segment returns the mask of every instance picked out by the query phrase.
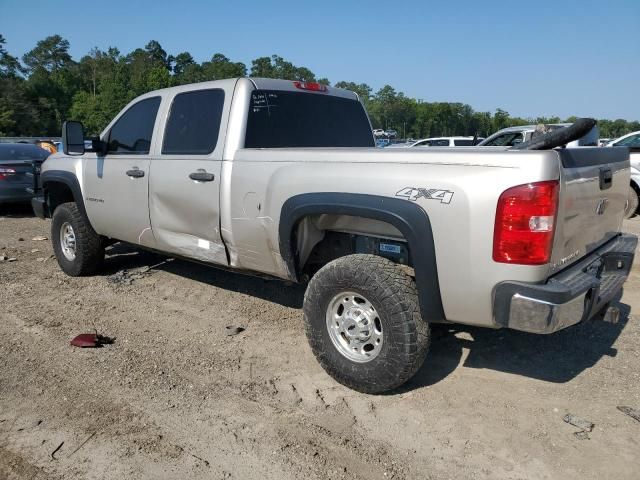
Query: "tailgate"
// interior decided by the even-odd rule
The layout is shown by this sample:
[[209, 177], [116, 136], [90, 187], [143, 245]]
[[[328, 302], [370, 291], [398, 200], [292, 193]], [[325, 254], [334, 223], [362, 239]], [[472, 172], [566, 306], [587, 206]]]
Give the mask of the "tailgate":
[[559, 270], [591, 252], [618, 234], [621, 230], [630, 182], [629, 151], [624, 148], [588, 148], [584, 147], [557, 150], [561, 164], [561, 185], [556, 232], [551, 262], [553, 271]]

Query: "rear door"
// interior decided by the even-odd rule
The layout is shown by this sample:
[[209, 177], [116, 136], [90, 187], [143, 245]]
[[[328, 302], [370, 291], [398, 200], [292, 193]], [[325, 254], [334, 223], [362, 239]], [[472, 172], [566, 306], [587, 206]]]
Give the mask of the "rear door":
[[169, 99], [164, 107], [163, 117], [167, 118], [161, 141], [161, 153], [152, 160], [150, 182], [150, 216], [152, 229], [159, 249], [186, 257], [218, 264], [228, 265], [226, 251], [220, 234], [220, 183], [224, 134], [233, 89], [212, 88], [184, 91]]
[[115, 122], [104, 139], [108, 144], [108, 150], [105, 156], [100, 156], [95, 153], [86, 153], [83, 160], [84, 170], [83, 191], [85, 206], [92, 224], [98, 233], [120, 240], [153, 247], [153, 236], [151, 235], [148, 205], [148, 188], [150, 157], [157, 115], [162, 97], [156, 96], [140, 100], [129, 107]]

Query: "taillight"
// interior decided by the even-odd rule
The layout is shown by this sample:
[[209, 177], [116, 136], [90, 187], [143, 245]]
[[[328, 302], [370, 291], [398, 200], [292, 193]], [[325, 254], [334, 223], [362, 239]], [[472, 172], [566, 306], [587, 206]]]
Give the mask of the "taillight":
[[546, 181], [517, 186], [504, 191], [498, 201], [494, 231], [493, 252], [493, 260], [497, 262], [530, 265], [541, 265], [549, 262], [551, 254], [558, 203], [559, 181]]
[[10, 168], [0, 168], [0, 180], [4, 180], [6, 179], [8, 175], [15, 174], [15, 170]]
[[306, 82], [294, 81], [293, 83], [296, 88], [306, 90], [320, 92], [327, 92], [328, 90], [326, 85], [315, 82]]

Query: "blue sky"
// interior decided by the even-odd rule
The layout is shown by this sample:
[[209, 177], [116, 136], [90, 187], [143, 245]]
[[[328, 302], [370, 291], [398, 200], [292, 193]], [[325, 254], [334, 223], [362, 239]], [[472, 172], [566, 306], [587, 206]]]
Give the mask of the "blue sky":
[[114, 45], [124, 53], [143, 46], [151, 39], [158, 40], [168, 53], [190, 52], [200, 62], [219, 51], [233, 60], [249, 64], [252, 58], [277, 54], [334, 82], [345, 80], [368, 83], [376, 90], [387, 83], [407, 95], [429, 101], [458, 101], [468, 103], [476, 110], [492, 111], [499, 107], [517, 116], [572, 115], [640, 120], [640, 0], [610, 0], [606, 2], [586, 0], [491, 1], [379, 1], [357, 2], [325, 0], [271, 1], [161, 1], [109, 0], [98, 2], [59, 0], [0, 0], [0, 32], [6, 37], [9, 52], [19, 57], [44, 37], [58, 33], [71, 42], [71, 53], [77, 60], [94, 46], [104, 49]]

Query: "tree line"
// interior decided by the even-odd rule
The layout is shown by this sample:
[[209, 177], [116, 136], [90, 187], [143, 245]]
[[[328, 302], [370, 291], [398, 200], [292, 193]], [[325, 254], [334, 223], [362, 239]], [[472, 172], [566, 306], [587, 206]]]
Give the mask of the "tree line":
[[[69, 53], [69, 42], [57, 34], [40, 41], [19, 60], [5, 49], [6, 39], [0, 33], [0, 136], [59, 136], [62, 121], [69, 119], [82, 121], [89, 134], [98, 134], [126, 104], [137, 96], [155, 89], [203, 81], [248, 76], [319, 82], [330, 85], [328, 78], [317, 77], [308, 67], [297, 66], [277, 55], [253, 59], [249, 67], [241, 62], [234, 62], [221, 53], [214, 53], [210, 60], [199, 63], [187, 51], [170, 56], [156, 40], [125, 55], [113, 46], [105, 51], [94, 48], [76, 62]], [[476, 112], [470, 105], [452, 102], [426, 102], [406, 96], [387, 84], [375, 92], [368, 84], [341, 80], [333, 85], [355, 91], [365, 104], [374, 128], [394, 129], [403, 137], [421, 138], [438, 136], [471, 135], [487, 136], [502, 128], [516, 125], [573, 121], [575, 117], [564, 119], [557, 117], [522, 118], [512, 116], [502, 108], [492, 112]], [[631, 131], [640, 130], [640, 121], [600, 119], [599, 123], [601, 137], [615, 138]]]

